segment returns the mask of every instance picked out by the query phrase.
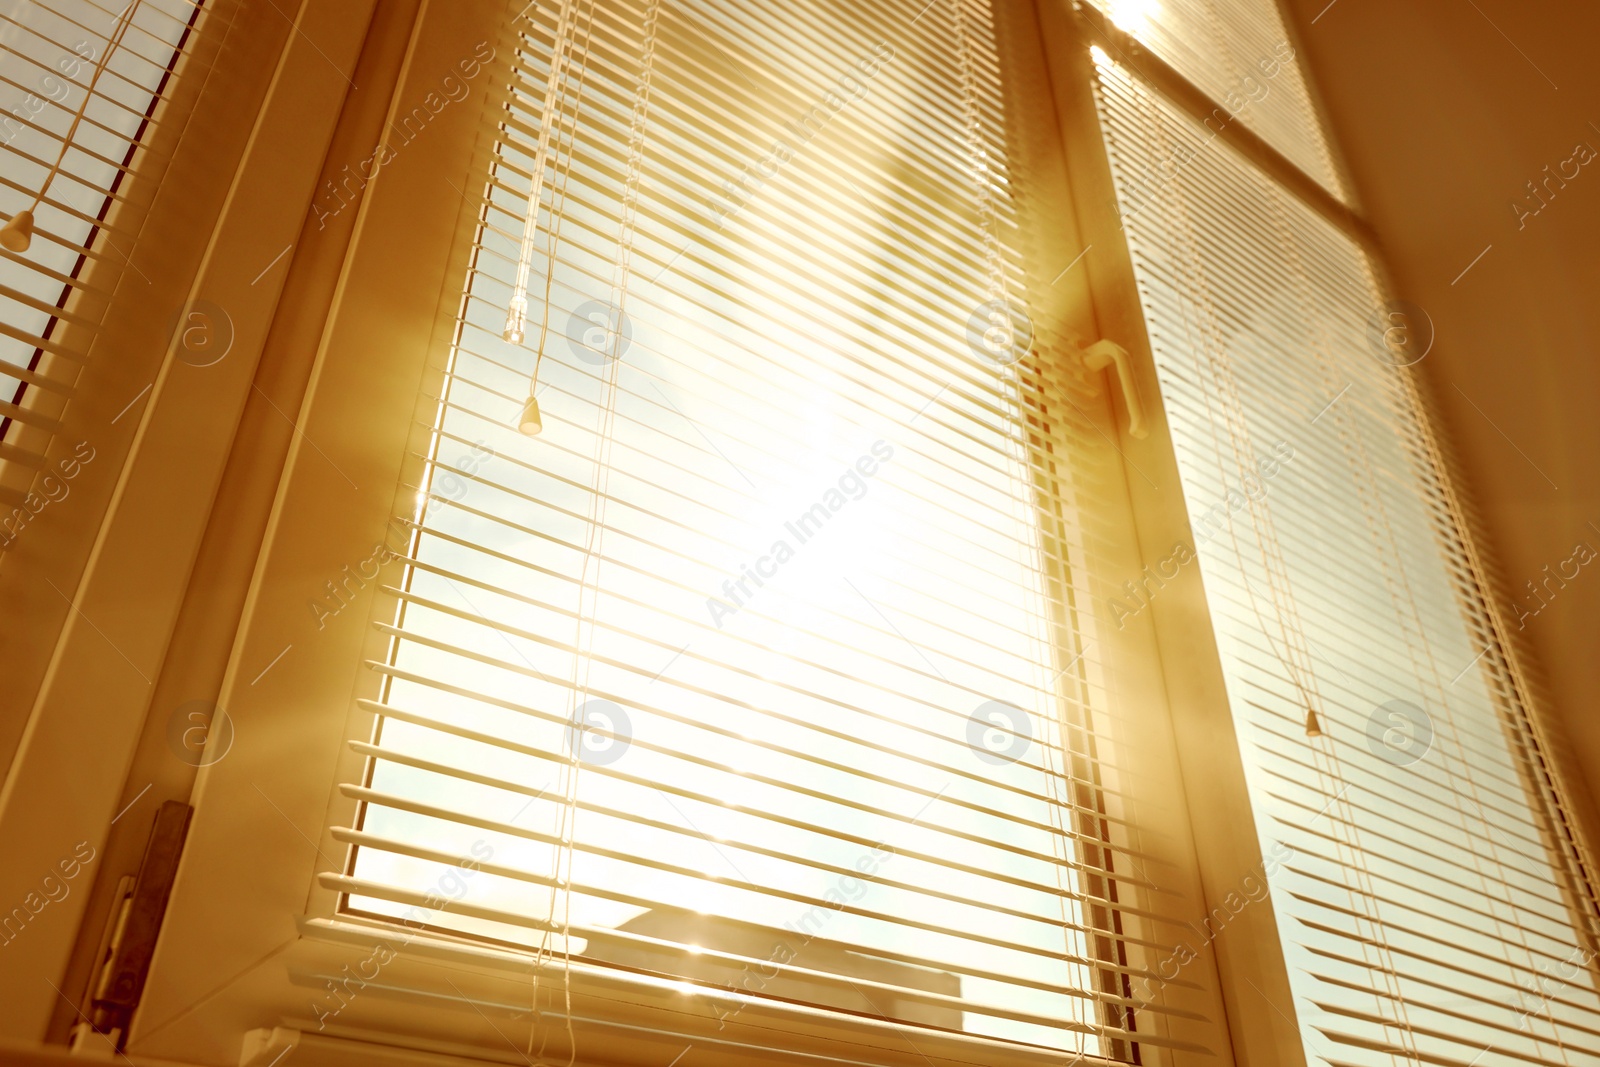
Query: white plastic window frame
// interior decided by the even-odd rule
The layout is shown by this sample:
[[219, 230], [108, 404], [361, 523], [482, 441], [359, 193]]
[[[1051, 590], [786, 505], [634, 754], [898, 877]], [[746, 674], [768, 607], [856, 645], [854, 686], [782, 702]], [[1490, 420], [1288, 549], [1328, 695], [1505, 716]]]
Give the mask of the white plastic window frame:
[[[381, 1053], [355, 1039], [364, 1034], [441, 1052], [506, 1054], [508, 1042], [479, 1005], [527, 1011], [532, 984], [524, 955], [445, 935], [407, 937], [405, 950], [376, 963], [375, 945], [406, 931], [338, 914], [337, 895], [318, 886], [315, 875], [343, 852], [326, 830], [354, 813], [336, 788], [362, 771], [344, 741], [365, 731], [351, 700], [373, 684], [361, 661], [385, 652], [367, 622], [388, 609], [369, 580], [333, 618], [307, 610], [307, 601], [364, 561], [385, 538], [401, 484], [416, 481], [418, 461], [406, 458], [414, 419], [432, 414], [424, 386], [438, 380], [448, 349], [474, 213], [453, 190], [469, 189], [488, 161], [480, 130], [482, 86], [467, 101], [442, 110], [427, 126], [427, 149], [397, 152], [366, 191], [283, 478], [219, 698], [236, 726], [228, 757], [201, 770], [185, 857], [128, 1049], [136, 1056], [198, 1062], [268, 1061], [293, 1042], [324, 1048], [331, 1062], [377, 1062]], [[722, 1030], [709, 1006], [686, 998], [677, 985], [574, 964], [569, 989], [577, 1022], [582, 1057], [665, 1063], [683, 1051], [682, 1032], [701, 1033], [707, 1052], [736, 1062], [744, 1053], [726, 1041], [886, 1063], [1059, 1064], [1058, 1054], [754, 999]], [[1251, 832], [1218, 842], [1190, 830], [1249, 817], [1213, 649], [1201, 638], [1184, 655], [1189, 689], [1174, 694], [1157, 671], [1157, 636], [1148, 621], [1119, 634], [1103, 652], [1117, 679], [1117, 702], [1148, 717], [1150, 743], [1168, 753], [1173, 768], [1160, 807], [1191, 811], [1187, 824], [1171, 827], [1180, 869], [1196, 869], [1206, 900], [1219, 900], [1262, 863]], [[503, 0], [426, 2], [393, 96], [392, 115], [407, 112], [515, 11]], [[1116, 273], [1064, 278], [1053, 309], [1085, 336], [1106, 334], [1127, 312], [1100, 290]], [[1241, 1032], [1230, 997], [1226, 1023], [1222, 996], [1232, 970], [1276, 990], [1282, 963], [1263, 953], [1233, 962], [1207, 958], [1186, 972], [1205, 988], [1219, 1032]], [[423, 991], [405, 998], [375, 994], [342, 1000], [328, 1040], [325, 981], [353, 973], [377, 984]], [[1245, 1039], [1297, 1063], [1298, 1041], [1282, 1044], [1279, 1025], [1246, 1009]], [[1118, 566], [1133, 574], [1172, 542], [1151, 543], [1142, 522]], [[1240, 939], [1276, 945], [1269, 915], [1258, 909], [1241, 924]], [[1062, 205], [1060, 248], [1085, 244], [1069, 205]], [[1057, 62], [1057, 102], [1088, 90]], [[1145, 460], [1171, 449], [1163, 421], [1154, 418]], [[561, 1010], [558, 973], [544, 976], [542, 1010]], [[1108, 436], [1129, 447], [1108, 402], [1096, 417]], [[1174, 491], [1159, 507], [1187, 527]], [[1234, 1048], [1214, 1048], [1219, 1065], [1235, 1062]], [[1039, 8], [1048, 32], [1055, 0]], [[1068, 141], [1087, 134], [1068, 120]], [[1147, 1049], [1145, 1063], [1171, 1062]]]

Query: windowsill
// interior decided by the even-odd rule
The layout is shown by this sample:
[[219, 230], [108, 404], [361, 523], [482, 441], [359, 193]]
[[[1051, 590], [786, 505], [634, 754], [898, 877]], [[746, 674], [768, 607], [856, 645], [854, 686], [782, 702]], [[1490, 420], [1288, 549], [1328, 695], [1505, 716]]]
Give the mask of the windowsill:
[[[410, 1063], [415, 1052], [444, 1057], [436, 1062], [527, 1062], [528, 1041], [545, 1042], [545, 1057], [567, 1058], [567, 991], [579, 1062], [665, 1064], [694, 1048], [698, 1065], [780, 1055], [795, 1062], [983, 1064], [999, 1067], [1059, 1066], [1071, 1053], [798, 1005], [706, 985], [687, 993], [684, 982], [575, 960], [551, 959], [538, 969], [541, 1035], [529, 1039], [535, 970], [529, 954], [376, 921], [302, 917], [298, 937], [275, 962], [290, 978], [272, 1009], [283, 1025], [247, 1064], [266, 1063], [288, 1046], [315, 1052], [310, 1063]], [[403, 943], [383, 965], [375, 962], [374, 947]], [[1085, 1054], [1075, 1061], [1093, 1067], [1112, 1062]], [[257, 1030], [247, 1038], [246, 1051], [270, 1036]], [[340, 997], [327, 988], [332, 980], [339, 982]]]

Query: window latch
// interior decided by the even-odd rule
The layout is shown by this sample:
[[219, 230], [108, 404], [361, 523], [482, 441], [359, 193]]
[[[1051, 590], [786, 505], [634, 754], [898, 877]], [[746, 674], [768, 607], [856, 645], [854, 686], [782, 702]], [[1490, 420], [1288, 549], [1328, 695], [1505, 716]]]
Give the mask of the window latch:
[[1127, 431], [1133, 437], [1142, 439], [1148, 436], [1144, 410], [1129, 353], [1121, 346], [1110, 340], [1101, 340], [1083, 349], [1082, 353], [1085, 365], [1092, 371], [1101, 371], [1109, 365], [1114, 365], [1127, 410], [1128, 422]]

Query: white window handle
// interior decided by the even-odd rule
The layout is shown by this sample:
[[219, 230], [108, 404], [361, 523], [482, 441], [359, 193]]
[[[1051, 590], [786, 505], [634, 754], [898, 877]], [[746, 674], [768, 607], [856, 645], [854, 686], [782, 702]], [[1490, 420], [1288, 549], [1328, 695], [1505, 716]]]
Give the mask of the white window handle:
[[1145, 422], [1144, 411], [1129, 354], [1123, 347], [1109, 340], [1101, 340], [1083, 350], [1084, 363], [1091, 370], [1101, 370], [1113, 363], [1123, 394], [1128, 415], [1128, 431], [1131, 436], [1143, 439], [1149, 434]]

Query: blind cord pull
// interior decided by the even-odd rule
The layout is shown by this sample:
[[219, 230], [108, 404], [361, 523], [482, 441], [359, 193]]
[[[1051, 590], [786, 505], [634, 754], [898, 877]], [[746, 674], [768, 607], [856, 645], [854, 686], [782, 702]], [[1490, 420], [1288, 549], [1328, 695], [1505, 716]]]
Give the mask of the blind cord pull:
[[[564, 92], [565, 67], [573, 33], [573, 6], [570, 0], [562, 0], [553, 43], [543, 105], [512, 295], [508, 301], [506, 321], [502, 336], [508, 343], [520, 345], [525, 340], [528, 289], [552, 132], [557, 121], [557, 106]], [[547, 283], [546, 298], [542, 314], [539, 344], [530, 378], [529, 393], [517, 418], [517, 428], [523, 435], [534, 436], [542, 432], [542, 417], [536, 395], [539, 366], [544, 353], [549, 313]], [[553, 273], [554, 251], [553, 246], [549, 250], [549, 271]], [[547, 231], [547, 242], [555, 242], [553, 224]], [[552, 198], [552, 212], [557, 206]]]
[[108, 41], [107, 47], [96, 64], [84, 96], [62, 141], [59, 152], [31, 206], [12, 216], [0, 231], [0, 246], [15, 253], [24, 253], [30, 248], [34, 229], [34, 211], [42, 203], [53, 181], [59, 172], [99, 80], [121, 42], [143, 0], [130, 0], [119, 15]]
[[[603, 356], [613, 359], [621, 354], [618, 347], [627, 295], [635, 233], [638, 193], [643, 162], [645, 127], [647, 120], [659, 15], [659, 0], [650, 0], [644, 14], [640, 58], [640, 71], [632, 103], [628, 152], [619, 212], [619, 229], [613, 275]], [[543, 354], [543, 335], [527, 397], [519, 415], [518, 430], [525, 435], [537, 435], [542, 429], [542, 417], [536, 396], [538, 367]], [[517, 341], [521, 338], [520, 315], [525, 314], [526, 266], [519, 260], [518, 287], [508, 311], [506, 340], [512, 340], [513, 319], [517, 320]], [[530, 199], [529, 228], [537, 215], [537, 185]], [[524, 249], [531, 249], [531, 238], [525, 238]], [[551, 105], [547, 98], [547, 114]]]

